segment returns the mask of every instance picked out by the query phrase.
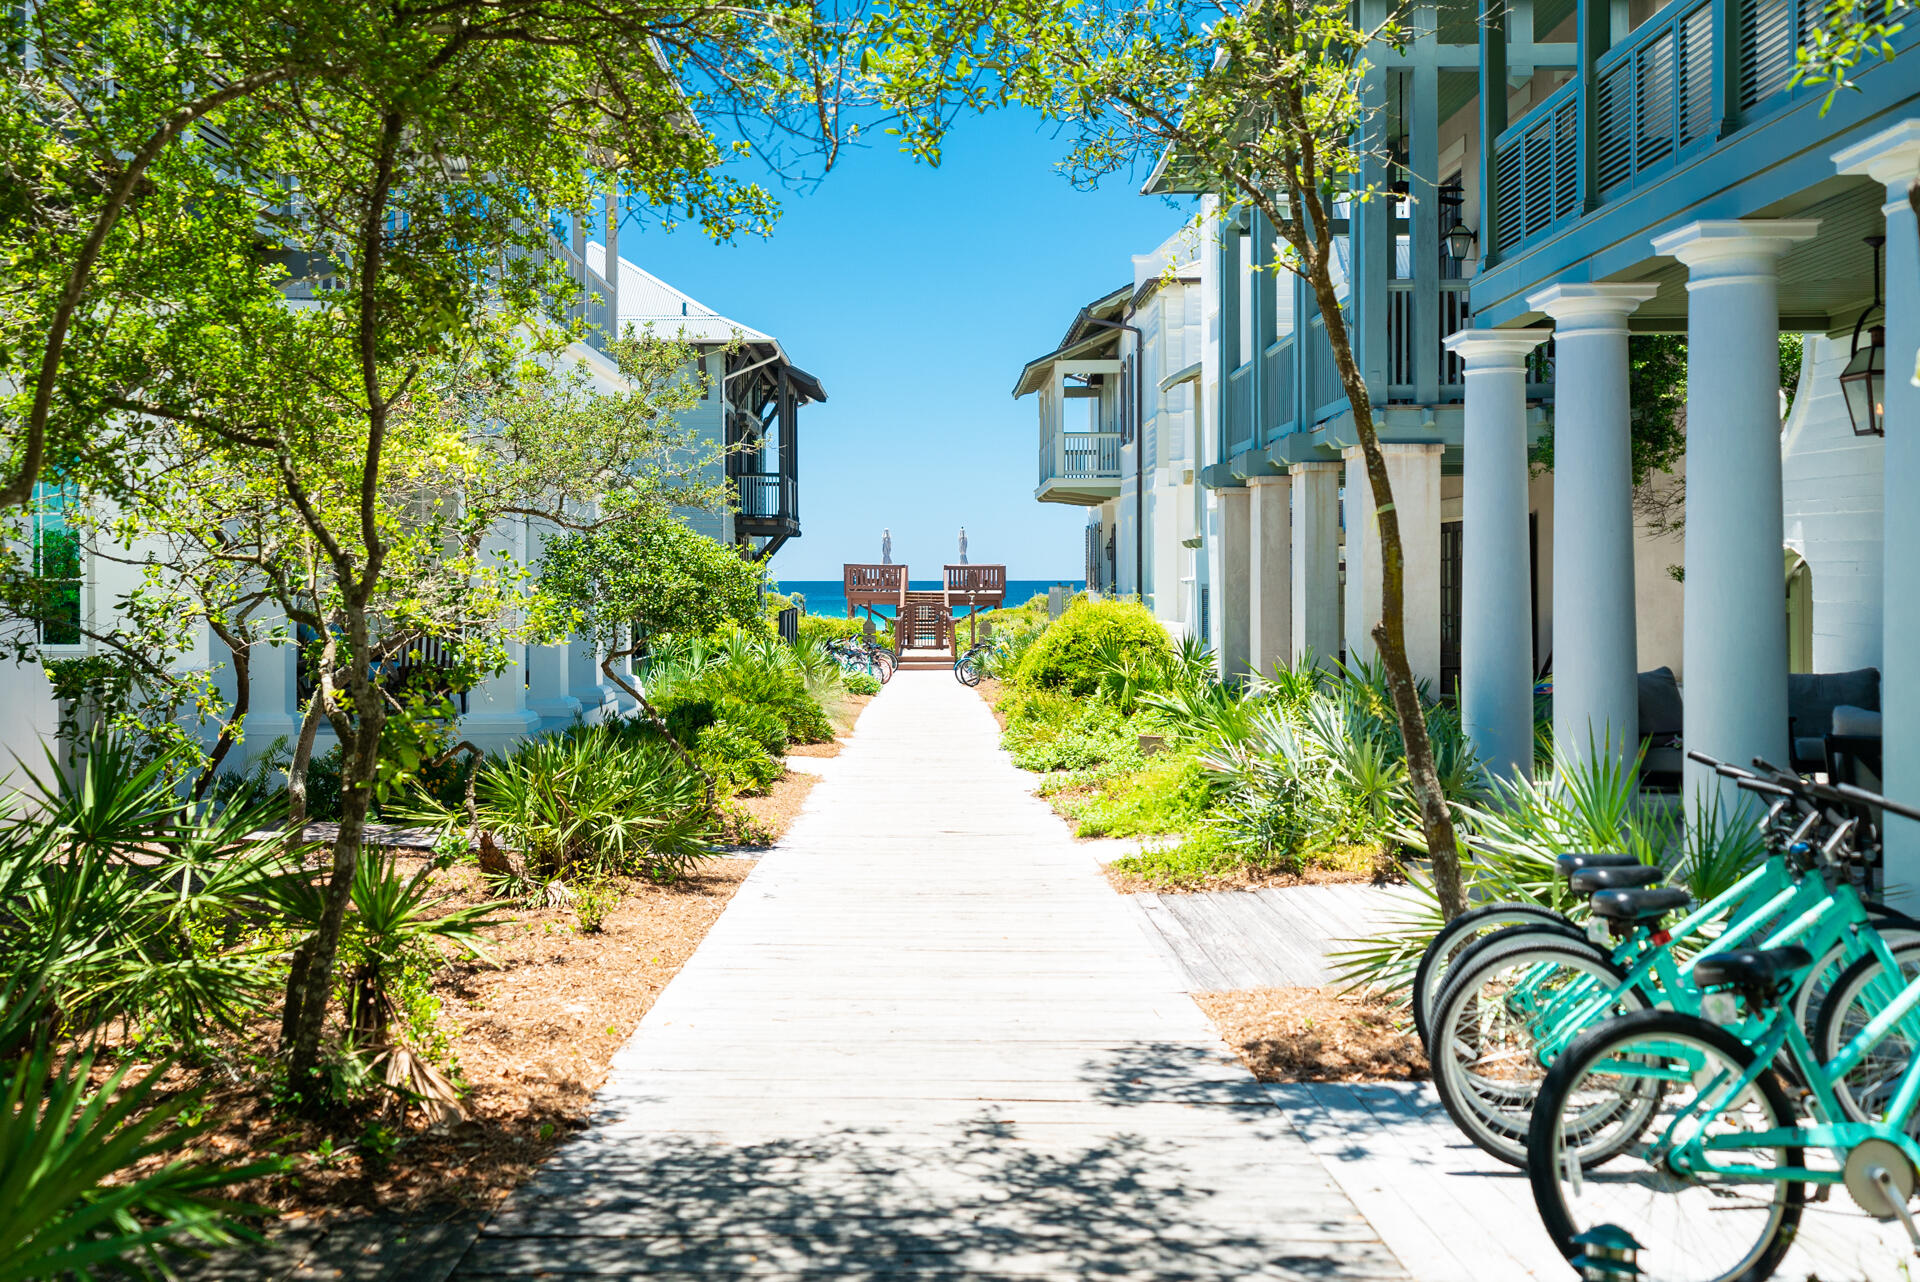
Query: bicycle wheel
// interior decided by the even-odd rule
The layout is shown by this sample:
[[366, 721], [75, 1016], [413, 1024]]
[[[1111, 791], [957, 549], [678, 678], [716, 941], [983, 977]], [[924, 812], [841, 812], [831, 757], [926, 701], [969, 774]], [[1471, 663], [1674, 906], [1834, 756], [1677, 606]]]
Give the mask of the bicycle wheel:
[[894, 674], [896, 665], [895, 658], [892, 652], [884, 649], [875, 649], [873, 656], [877, 676], [882, 685], [890, 681]]
[[[1905, 986], [1920, 978], [1920, 943], [1908, 942], [1891, 946], [1900, 974], [1889, 975], [1876, 956], [1860, 957], [1845, 969], [1830, 987], [1818, 1015], [1812, 1045], [1820, 1062], [1829, 1064], [1878, 1012], [1886, 1008]], [[1833, 1084], [1838, 1104], [1855, 1121], [1877, 1121], [1885, 1116], [1897, 1089], [1919, 1046], [1907, 1030], [1914, 1026], [1914, 1017], [1891, 1030], [1855, 1067]], [[1920, 1116], [1909, 1116], [1903, 1123], [1908, 1133], [1920, 1138]]]
[[[1603, 996], [1621, 989], [1625, 974], [1596, 944], [1552, 929], [1521, 927], [1489, 938], [1478, 957], [1461, 959], [1434, 1008], [1430, 1064], [1437, 1093], [1460, 1130], [1482, 1150], [1514, 1167], [1526, 1165], [1525, 1140], [1535, 1100], [1546, 1073], [1545, 1050], [1589, 1023], [1624, 1009], [1642, 1009], [1649, 1003], [1636, 989], [1625, 989], [1609, 1002]], [[1587, 1006], [1593, 1009], [1579, 1025], [1568, 1022]]]
[[1563, 915], [1537, 905], [1520, 902], [1499, 902], [1470, 910], [1446, 923], [1427, 946], [1416, 969], [1411, 990], [1411, 1005], [1417, 1035], [1423, 1047], [1428, 1044], [1431, 1008], [1443, 987], [1450, 969], [1469, 947], [1492, 934], [1514, 926], [1540, 924], [1572, 926]]
[[[1574, 1041], [1555, 1063], [1542, 1089], [1529, 1134], [1529, 1179], [1542, 1221], [1558, 1249], [1571, 1259], [1578, 1251], [1572, 1237], [1604, 1223], [1626, 1228], [1640, 1244], [1639, 1276], [1652, 1282], [1760, 1282], [1771, 1275], [1792, 1241], [1804, 1201], [1804, 1186], [1795, 1182], [1702, 1175], [1688, 1169], [1697, 1153], [1672, 1153], [1673, 1144], [1703, 1131], [1710, 1140], [1794, 1126], [1795, 1117], [1787, 1095], [1770, 1070], [1736, 1093], [1732, 1090], [1754, 1063], [1752, 1053], [1728, 1031], [1692, 1016], [1657, 1010], [1629, 1014], [1590, 1029]], [[1783, 1147], [1711, 1150], [1715, 1163], [1763, 1170], [1801, 1166], [1801, 1148]], [[1595, 1115], [1594, 1099], [1637, 1100], [1643, 1106], [1616, 1112], [1619, 1136], [1593, 1136], [1578, 1119]], [[1604, 1170], [1594, 1170], [1579, 1154], [1593, 1146], [1627, 1153]]]
[[[1842, 974], [1863, 958], [1850, 954], [1845, 944], [1836, 944], [1823, 954], [1802, 980], [1791, 999], [1794, 1015], [1817, 1049], [1820, 1044], [1817, 1035], [1819, 1019], [1827, 997]], [[1911, 945], [1920, 945], [1920, 924], [1902, 914], [1874, 912], [1871, 924], [1888, 947], [1896, 953]]]
[[962, 684], [969, 687], [977, 686], [982, 676], [978, 657], [970, 652], [957, 660], [955, 666], [955, 675]]

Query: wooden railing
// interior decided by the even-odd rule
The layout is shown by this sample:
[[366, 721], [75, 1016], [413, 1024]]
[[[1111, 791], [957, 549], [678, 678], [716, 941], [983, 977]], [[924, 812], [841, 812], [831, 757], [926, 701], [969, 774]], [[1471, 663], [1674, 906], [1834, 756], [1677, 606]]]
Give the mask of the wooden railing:
[[1580, 211], [1578, 131], [1578, 79], [1568, 82], [1501, 134], [1495, 142], [1493, 168], [1495, 217], [1492, 249], [1503, 250], [1577, 216]]
[[736, 475], [739, 515], [753, 518], [772, 519], [784, 518], [797, 520], [797, 478], [777, 472], [753, 472]]
[[908, 580], [908, 567], [904, 565], [863, 563], [843, 563], [843, 594], [848, 601], [850, 614], [854, 607], [865, 605], [904, 605]]
[[1039, 483], [1044, 484], [1058, 480], [1116, 480], [1120, 478], [1121, 434], [1117, 432], [1063, 432], [1042, 440], [1040, 451]]
[[[1388, 399], [1405, 403], [1418, 398], [1418, 338], [1415, 281], [1397, 279], [1389, 282], [1388, 347]], [[1464, 385], [1464, 369], [1458, 356], [1444, 348], [1445, 338], [1469, 325], [1468, 281], [1451, 279], [1439, 281], [1437, 326], [1433, 336], [1437, 357], [1435, 374], [1438, 390], [1442, 400], [1458, 400]]]
[[1634, 31], [1630, 37], [1597, 61], [1594, 80], [1595, 180], [1602, 201], [1631, 186], [1636, 177], [1665, 169], [1687, 145], [1709, 136], [1718, 123], [1713, 106], [1713, 15], [1710, 0], [1673, 6]]

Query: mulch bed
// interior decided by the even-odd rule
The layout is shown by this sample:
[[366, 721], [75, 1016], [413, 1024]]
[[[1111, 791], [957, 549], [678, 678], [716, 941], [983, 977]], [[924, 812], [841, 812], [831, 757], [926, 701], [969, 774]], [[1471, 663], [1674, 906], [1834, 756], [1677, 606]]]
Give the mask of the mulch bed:
[[[593, 1093], [605, 1080], [611, 1058], [698, 944], [753, 866], [751, 860], [707, 860], [674, 886], [634, 882], [598, 934], [582, 934], [568, 909], [506, 909], [503, 923], [485, 931], [498, 968], [474, 960], [452, 964], [435, 981], [461, 1079], [467, 1084], [466, 1119], [440, 1131], [425, 1130], [415, 1114], [400, 1130], [398, 1145], [384, 1158], [365, 1143], [364, 1118], [304, 1120], [273, 1112], [257, 1075], [233, 1080], [224, 1070], [171, 1070], [168, 1086], [205, 1085], [206, 1113], [226, 1120], [202, 1139], [202, 1147], [232, 1162], [276, 1153], [296, 1159], [290, 1173], [234, 1188], [233, 1195], [289, 1215], [320, 1215], [351, 1209], [408, 1212], [490, 1207], [529, 1175], [562, 1139], [584, 1127]], [[438, 875], [461, 903], [483, 898], [477, 870], [464, 865]], [[272, 1042], [264, 1026], [251, 1044], [234, 1051], [262, 1053]]]
[[1213, 1021], [1221, 1035], [1259, 1080], [1267, 1082], [1345, 1082], [1425, 1080], [1429, 1074], [1426, 1058], [1403, 1013], [1382, 997], [1362, 992], [1346, 992], [1332, 986], [1321, 988], [1275, 988], [1196, 994], [1195, 1000]]
[[[1212, 875], [1191, 884], [1170, 885], [1136, 874], [1121, 871], [1108, 864], [1102, 869], [1109, 883], [1121, 893], [1140, 893], [1179, 894], [1224, 891], [1248, 891], [1269, 888], [1284, 888], [1307, 885], [1354, 884], [1395, 884], [1393, 879], [1385, 879], [1373, 873], [1341, 870], [1310, 866], [1299, 873], [1243, 867]], [[1091, 841], [1109, 839], [1085, 839]]]
[[734, 797], [732, 804], [747, 813], [767, 837], [765, 842], [739, 848], [758, 850], [766, 849], [784, 837], [803, 807], [807, 797], [822, 776], [790, 770], [762, 796], [742, 795]]

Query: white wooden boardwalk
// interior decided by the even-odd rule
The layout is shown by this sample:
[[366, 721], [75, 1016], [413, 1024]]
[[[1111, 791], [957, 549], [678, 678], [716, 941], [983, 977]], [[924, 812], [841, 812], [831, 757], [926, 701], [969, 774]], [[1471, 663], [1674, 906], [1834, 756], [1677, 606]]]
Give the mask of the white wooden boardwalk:
[[487, 1226], [457, 1275], [469, 1279], [530, 1276], [877, 1278], [1405, 1278], [1401, 1265], [1270, 1098], [1230, 1056], [1136, 916], [1000, 753], [987, 707], [944, 672], [901, 672], [873, 704], [784, 843], [767, 857], [621, 1053], [588, 1133], [564, 1148]]

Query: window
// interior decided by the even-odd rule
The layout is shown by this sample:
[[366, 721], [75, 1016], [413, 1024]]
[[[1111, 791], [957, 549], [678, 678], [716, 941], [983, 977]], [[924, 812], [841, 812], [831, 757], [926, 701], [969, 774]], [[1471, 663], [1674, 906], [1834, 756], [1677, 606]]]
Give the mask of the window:
[[36, 485], [32, 513], [33, 574], [41, 589], [39, 639], [43, 645], [78, 645], [81, 641], [81, 606], [82, 562], [78, 534], [69, 527], [66, 515], [72, 500], [70, 490], [45, 484]]

